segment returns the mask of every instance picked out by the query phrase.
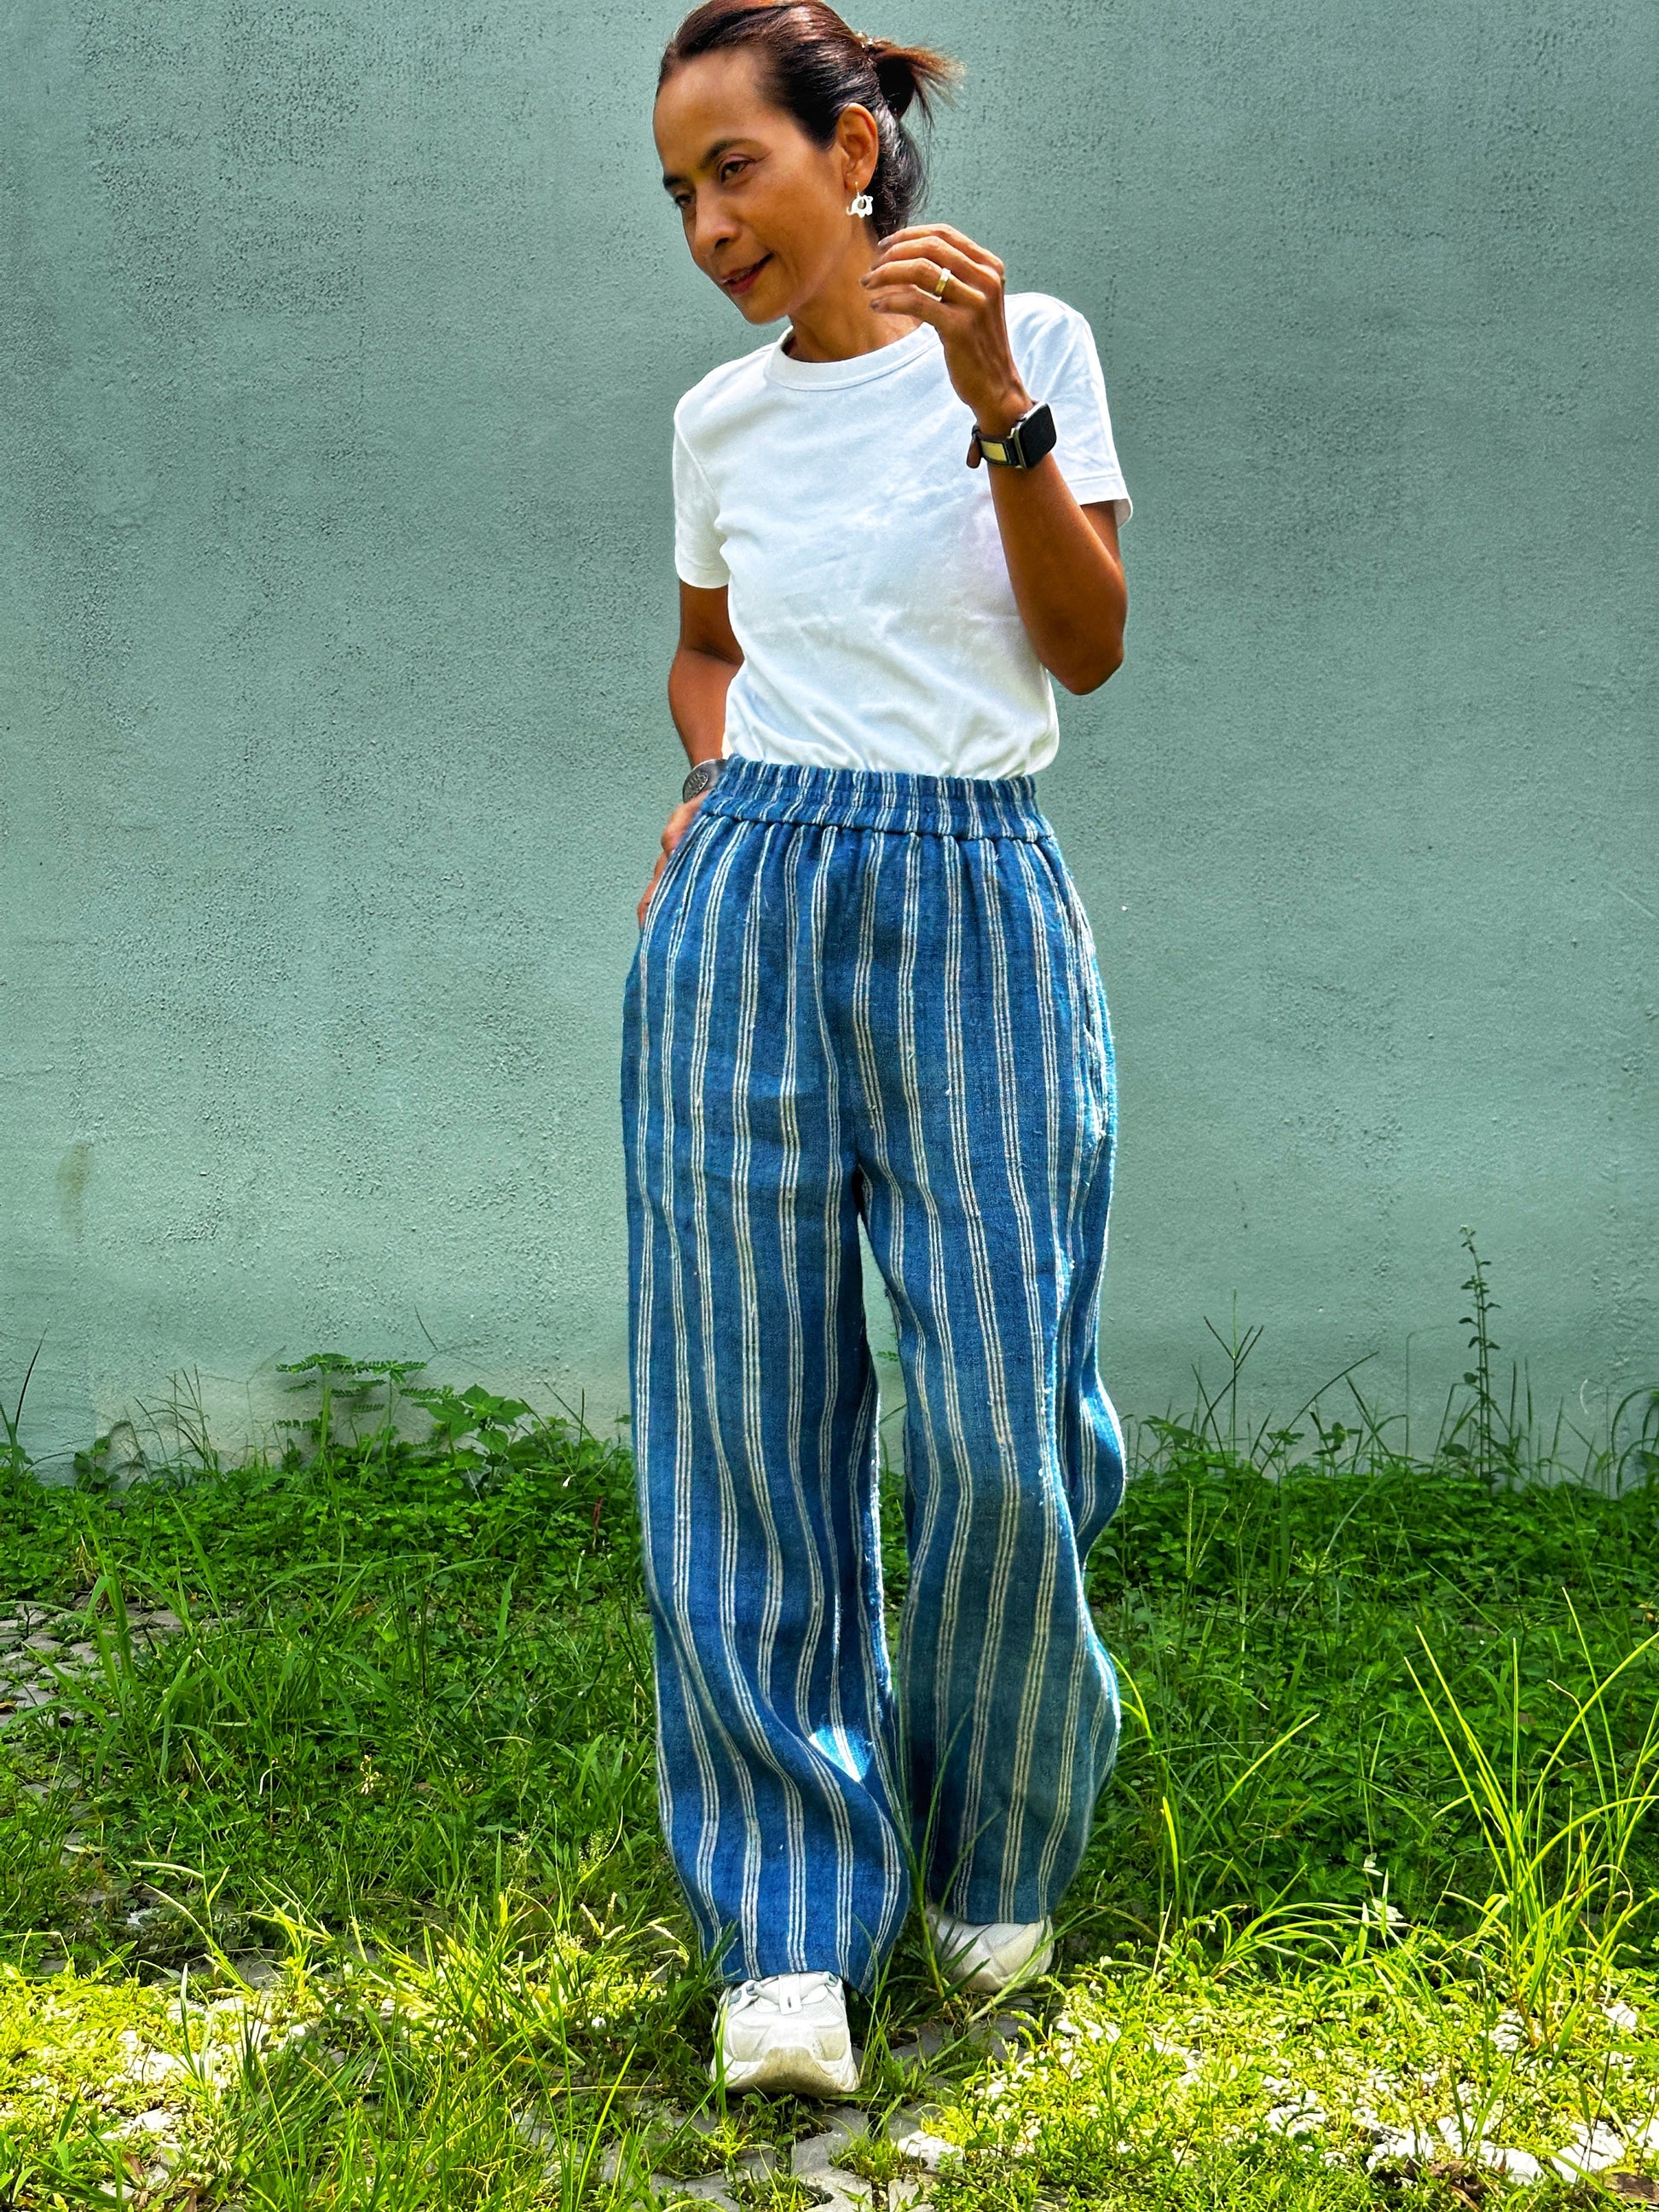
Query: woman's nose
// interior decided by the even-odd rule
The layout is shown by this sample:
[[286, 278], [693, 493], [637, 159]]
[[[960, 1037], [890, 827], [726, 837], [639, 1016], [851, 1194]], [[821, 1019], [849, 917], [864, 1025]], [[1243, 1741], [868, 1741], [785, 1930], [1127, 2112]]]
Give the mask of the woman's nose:
[[708, 257], [723, 243], [735, 234], [737, 225], [720, 201], [715, 198], [705, 198], [700, 195], [694, 213], [693, 245], [699, 256]]

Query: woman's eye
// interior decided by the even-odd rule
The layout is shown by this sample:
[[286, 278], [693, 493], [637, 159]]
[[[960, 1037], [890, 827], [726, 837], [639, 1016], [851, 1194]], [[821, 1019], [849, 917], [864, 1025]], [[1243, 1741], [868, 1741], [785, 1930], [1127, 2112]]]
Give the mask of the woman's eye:
[[736, 160], [721, 165], [719, 174], [721, 183], [729, 181], [732, 177], [748, 165], [741, 160]]

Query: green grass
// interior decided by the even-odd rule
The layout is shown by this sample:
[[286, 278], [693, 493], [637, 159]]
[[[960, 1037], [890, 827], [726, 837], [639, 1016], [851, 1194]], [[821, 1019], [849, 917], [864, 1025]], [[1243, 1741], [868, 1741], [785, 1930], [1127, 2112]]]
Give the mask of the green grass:
[[[713, 2002], [656, 1831], [649, 1671], [626, 1450], [488, 1393], [425, 1390], [416, 1366], [316, 1357], [295, 1370], [306, 1413], [282, 1460], [226, 1468], [204, 1447], [116, 1486], [107, 1438], [81, 1456], [75, 1488], [42, 1489], [11, 1441], [0, 1457], [0, 1596], [83, 1606], [98, 1658], [63, 1705], [0, 1734], [0, 2207], [124, 2203], [264, 2207], [644, 2205], [648, 2172], [691, 2178], [816, 2124], [793, 2100], [714, 2102], [702, 2071]], [[1475, 1261], [1474, 1365], [1438, 1437], [1417, 1454], [1346, 1384], [1346, 1413], [1242, 1433], [1235, 1343], [1227, 1390], [1183, 1421], [1145, 1424], [1127, 1501], [1091, 1562], [1091, 1593], [1125, 1686], [1125, 1741], [1082, 1875], [1066, 1901], [1060, 1971], [1027, 1999], [1030, 2029], [998, 2051], [965, 2004], [944, 2005], [915, 1927], [858, 2021], [873, 2115], [922, 2095], [961, 2154], [935, 2186], [948, 2212], [1032, 2206], [1352, 2208], [1480, 2202], [1482, 2137], [1550, 2160], [1595, 2124], [1619, 2130], [1631, 2171], [1659, 2171], [1638, 2139], [1659, 2109], [1659, 1844], [1651, 1815], [1659, 1695], [1659, 1395], [1638, 1397], [1575, 1463], [1492, 1382], [1489, 1291]], [[946, 2035], [922, 2082], [892, 2055], [926, 2022]], [[149, 1652], [127, 1616], [160, 1603], [184, 1626]], [[1592, 2202], [1602, 2185], [1546, 2178], [1521, 2202]], [[875, 2142], [852, 2154], [879, 2198], [898, 2162]], [[797, 2184], [746, 2180], [756, 2203], [805, 2203]], [[904, 1565], [894, 1501], [885, 1562], [896, 1598]], [[396, 1402], [422, 1405], [431, 1434], [411, 1443]]]

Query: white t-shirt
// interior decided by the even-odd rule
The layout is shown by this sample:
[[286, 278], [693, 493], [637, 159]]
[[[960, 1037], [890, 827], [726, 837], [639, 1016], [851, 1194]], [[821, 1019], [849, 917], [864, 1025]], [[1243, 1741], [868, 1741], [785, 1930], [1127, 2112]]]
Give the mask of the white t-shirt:
[[[745, 658], [727, 693], [724, 753], [752, 759], [988, 778], [1028, 774], [1052, 759], [1059, 740], [1052, 682], [1030, 646], [1014, 599], [993, 504], [990, 464], [965, 466], [972, 415], [951, 389], [938, 333], [926, 323], [893, 343], [849, 361], [801, 362], [781, 351], [781, 338], [711, 371], [676, 406], [673, 459], [678, 574], [694, 586], [728, 586], [728, 617]], [[1101, 365], [1089, 322], [1060, 299], [1027, 292], [1006, 300], [1012, 348], [1027, 391], [1051, 406], [1058, 436], [1054, 458], [1079, 503], [1113, 500], [1121, 525], [1132, 507], [1115, 453]]]

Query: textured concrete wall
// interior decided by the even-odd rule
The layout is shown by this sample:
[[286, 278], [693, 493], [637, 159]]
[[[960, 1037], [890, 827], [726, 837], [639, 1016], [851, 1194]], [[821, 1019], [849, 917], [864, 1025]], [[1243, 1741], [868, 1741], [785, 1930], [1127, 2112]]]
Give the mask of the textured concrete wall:
[[[615, 1091], [618, 1003], [637, 894], [678, 769], [661, 695], [672, 618], [667, 441], [673, 397], [749, 335], [690, 266], [654, 177], [647, 120], [661, 9], [281, 0], [24, 0], [9, 11], [0, 92], [4, 1004], [1, 1385], [9, 1401], [44, 1329], [24, 1434], [50, 1454], [190, 1371], [226, 1432], [271, 1406], [270, 1362], [319, 1346], [416, 1355], [437, 1344], [444, 1369], [623, 1404], [624, 1257]], [[869, 27], [932, 36], [968, 59], [971, 86], [941, 134], [934, 204], [1094, 320], [1133, 493], [1129, 662], [1101, 695], [1072, 703], [1044, 794], [1094, 914], [1121, 1060], [1123, 1135], [1104, 1335], [1110, 1382], [1131, 1413], [1183, 1395], [1206, 1317], [1264, 1323], [1255, 1396], [1282, 1404], [1364, 1352], [1383, 1401], [1433, 1398], [1459, 1360], [1459, 1224], [1478, 1225], [1505, 1307], [1498, 1334], [1547, 1395], [1601, 1397], [1656, 1370], [1655, 860], [1650, 241], [1656, 20], [1647, 0], [1411, 0], [1383, 10], [1310, 0], [905, 3]]]

